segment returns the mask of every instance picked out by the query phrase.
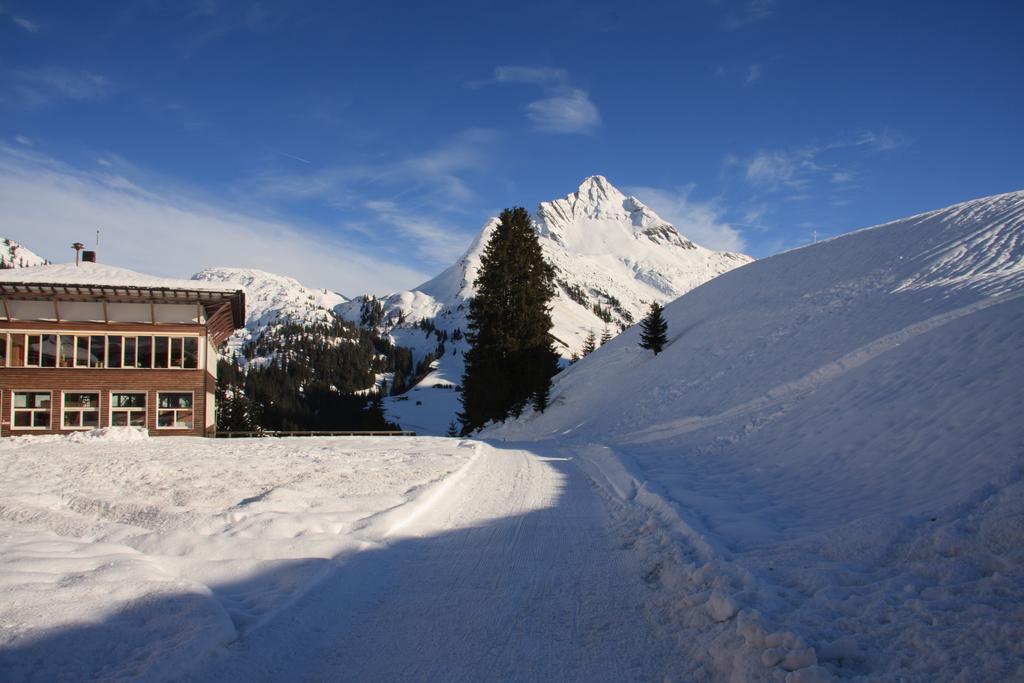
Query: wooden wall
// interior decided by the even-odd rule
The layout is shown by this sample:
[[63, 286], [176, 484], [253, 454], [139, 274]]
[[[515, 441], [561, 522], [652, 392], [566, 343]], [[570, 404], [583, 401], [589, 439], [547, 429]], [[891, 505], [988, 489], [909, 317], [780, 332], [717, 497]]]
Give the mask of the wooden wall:
[[[100, 392], [100, 427], [109, 426], [109, 403], [111, 391], [147, 391], [147, 423], [152, 436], [177, 435], [204, 436], [207, 390], [216, 384], [204, 369], [190, 370], [139, 370], [75, 368], [2, 368], [0, 372], [0, 389], [3, 393], [0, 423], [0, 435], [5, 436], [34, 434], [70, 433], [77, 430], [62, 429], [61, 392], [75, 390]], [[11, 430], [13, 391], [52, 391], [50, 430]], [[161, 391], [190, 391], [194, 393], [192, 430], [156, 428], [157, 395]]]
[[[207, 353], [201, 356], [199, 369], [144, 369], [0, 367], [0, 436], [39, 434], [70, 433], [77, 430], [62, 428], [61, 391], [97, 391], [100, 395], [100, 427], [110, 426], [109, 404], [111, 391], [145, 391], [147, 395], [147, 423], [151, 436], [185, 435], [205, 436], [208, 393], [216, 389], [216, 356]], [[0, 333], [12, 330], [37, 330], [41, 332], [89, 332], [111, 334], [143, 335], [206, 334], [206, 326], [190, 324], [112, 323], [0, 321]], [[12, 430], [13, 414], [13, 391], [52, 391], [50, 430], [28, 429]], [[193, 391], [193, 429], [156, 429], [157, 395], [161, 391]], [[204, 338], [200, 337], [200, 352], [209, 351]], [[209, 370], [202, 366], [205, 361]]]

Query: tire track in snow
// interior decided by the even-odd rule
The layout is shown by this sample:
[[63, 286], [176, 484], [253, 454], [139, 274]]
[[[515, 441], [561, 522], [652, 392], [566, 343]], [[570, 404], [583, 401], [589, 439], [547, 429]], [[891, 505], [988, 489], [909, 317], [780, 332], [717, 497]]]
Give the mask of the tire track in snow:
[[616, 522], [586, 476], [568, 459], [546, 459], [527, 451], [483, 446], [483, 452], [466, 467], [462, 478], [404, 529], [407, 537], [388, 539], [386, 549], [357, 554], [284, 614], [248, 636], [207, 669], [194, 672], [195, 680], [235, 679], [266, 680], [283, 676], [300, 680], [655, 680], [682, 670], [674, 644], [649, 624], [643, 601], [652, 589], [642, 582], [638, 562], [616, 531]]

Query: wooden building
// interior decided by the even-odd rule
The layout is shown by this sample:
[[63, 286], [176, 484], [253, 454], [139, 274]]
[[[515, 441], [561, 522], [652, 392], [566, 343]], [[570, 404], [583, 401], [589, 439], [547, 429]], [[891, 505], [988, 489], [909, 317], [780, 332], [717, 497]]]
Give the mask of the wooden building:
[[237, 287], [199, 281], [158, 278], [87, 261], [80, 264], [63, 264], [0, 270], [0, 426], [1, 436], [61, 433], [111, 426], [146, 427], [151, 435], [212, 435], [215, 430], [216, 349], [245, 322], [245, 296]]

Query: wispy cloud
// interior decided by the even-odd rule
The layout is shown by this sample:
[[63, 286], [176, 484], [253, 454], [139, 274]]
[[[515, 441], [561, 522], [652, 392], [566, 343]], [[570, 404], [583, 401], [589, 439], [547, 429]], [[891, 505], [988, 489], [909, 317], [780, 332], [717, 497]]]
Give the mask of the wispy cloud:
[[22, 29], [31, 33], [37, 33], [41, 28], [39, 24], [26, 18], [19, 16], [12, 16], [12, 21]]
[[476, 229], [475, 220], [480, 218], [479, 198], [467, 179], [485, 174], [493, 163], [498, 134], [490, 129], [469, 129], [458, 134], [434, 148], [390, 160], [321, 167], [314, 164], [307, 170], [298, 170], [295, 163], [280, 164], [245, 183], [240, 194], [259, 197], [273, 206], [288, 206], [299, 202], [326, 215], [337, 214], [342, 225], [375, 240], [391, 235], [390, 245], [400, 245], [404, 255], [432, 265], [445, 266], [465, 249], [472, 234], [460, 226]]
[[676, 190], [641, 186], [627, 187], [627, 192], [641, 200], [663, 218], [671, 223], [684, 235], [695, 242], [710, 249], [742, 252], [745, 247], [745, 240], [738, 229], [723, 219], [724, 211], [714, 202], [707, 201], [703, 202], [690, 199], [695, 186], [690, 185]]
[[494, 84], [522, 84], [544, 88], [545, 96], [525, 104], [525, 114], [535, 130], [547, 133], [570, 134], [590, 134], [601, 124], [600, 112], [585, 89], [573, 86], [568, 72], [562, 68], [506, 65], [495, 67], [492, 79], [471, 84], [475, 86]]
[[518, 66], [499, 66], [495, 68], [492, 83], [518, 83], [538, 85], [561, 84], [566, 84], [569, 80], [568, 72], [563, 68]]
[[331, 233], [322, 226], [300, 226], [247, 213], [209, 199], [198, 198], [148, 180], [123, 176], [116, 160], [107, 159], [108, 165], [97, 171], [83, 170], [23, 149], [0, 146], [0, 198], [9, 235], [54, 261], [70, 255], [65, 246], [101, 229], [100, 257], [102, 261], [155, 274], [185, 277], [205, 267], [217, 265], [253, 267], [293, 276], [309, 286], [331, 288], [347, 293], [371, 291], [384, 292], [413, 286], [429, 275]]
[[365, 207], [373, 213], [377, 223], [389, 226], [399, 235], [420, 245], [420, 252], [433, 261], [446, 264], [452, 262], [464, 252], [467, 246], [465, 236], [438, 221], [414, 212], [405, 211], [393, 201], [385, 200], [373, 200], [365, 203]]
[[725, 166], [738, 166], [742, 169], [745, 180], [760, 190], [798, 192], [788, 196], [792, 200], [802, 200], [808, 198], [805, 191], [817, 180], [824, 179], [837, 186], [849, 186], [858, 173], [846, 166], [855, 162], [851, 154], [858, 150], [869, 153], [883, 153], [892, 151], [910, 143], [909, 139], [898, 133], [887, 129], [880, 132], [865, 131], [852, 135], [844, 136], [825, 144], [814, 144], [774, 150], [761, 150], [744, 160], [731, 154], [726, 158]]
[[41, 107], [62, 99], [77, 101], [98, 100], [110, 94], [114, 86], [107, 77], [86, 70], [74, 69], [57, 66], [41, 67], [9, 70], [0, 74], [0, 102], [13, 106], [30, 109]]
[[600, 113], [585, 91], [578, 89], [567, 89], [551, 96], [530, 102], [526, 107], [527, 116], [534, 125], [535, 129], [543, 132], [584, 134], [590, 133], [601, 124]]
[[730, 30], [737, 30], [764, 20], [773, 15], [776, 10], [776, 0], [744, 0], [743, 2], [731, 4], [727, 11], [725, 23], [726, 28]]
[[712, 73], [715, 78], [737, 82], [741, 82], [745, 85], [750, 86], [762, 79], [764, 70], [763, 65], [759, 63], [751, 63], [744, 65], [726, 66], [722, 64], [716, 65]]
[[493, 148], [498, 138], [497, 132], [487, 129], [469, 129], [458, 134], [432, 149], [387, 161], [330, 166], [299, 173], [267, 172], [254, 181], [260, 193], [271, 197], [294, 198], [319, 198], [341, 207], [359, 199], [353, 190], [358, 186], [400, 186], [407, 192], [415, 192], [440, 201], [469, 201], [475, 199], [475, 194], [462, 177], [465, 173], [483, 170], [491, 164]]

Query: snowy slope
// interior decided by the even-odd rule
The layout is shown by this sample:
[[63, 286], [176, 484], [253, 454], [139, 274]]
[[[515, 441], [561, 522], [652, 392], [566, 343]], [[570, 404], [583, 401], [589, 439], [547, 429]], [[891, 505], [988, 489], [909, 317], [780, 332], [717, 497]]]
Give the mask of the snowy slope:
[[253, 269], [216, 267], [206, 269], [193, 275], [193, 279], [213, 283], [235, 285], [244, 289], [246, 296], [246, 327], [234, 334], [228, 343], [229, 350], [236, 351], [246, 342], [258, 337], [264, 329], [275, 322], [287, 320], [313, 323], [318, 322], [328, 322], [334, 318], [334, 308], [348, 301], [341, 295], [327, 290], [311, 289], [301, 285], [296, 279]]
[[[688, 240], [677, 229], [633, 197], [626, 197], [603, 176], [590, 176], [568, 197], [541, 203], [534, 217], [543, 253], [556, 270], [557, 292], [552, 307], [553, 333], [563, 358], [580, 352], [589, 331], [600, 337], [605, 329], [613, 334], [642, 318], [652, 300], [665, 303], [720, 274], [752, 261], [746, 255], [711, 251]], [[442, 331], [466, 330], [467, 300], [473, 296], [482, 253], [498, 220], [491, 218], [460, 260], [431, 280], [410, 291], [395, 293], [382, 301], [388, 320], [405, 322], [390, 330], [397, 343], [414, 349], [419, 357], [435, 348], [438, 340], [409, 325], [426, 318]], [[412, 402], [389, 402], [389, 414], [425, 433], [442, 434], [458, 406], [457, 397], [432, 391], [420, 392], [421, 407]], [[462, 376], [464, 344], [451, 342], [435, 374], [419, 385], [424, 389], [439, 383], [456, 385]], [[339, 306], [339, 313], [350, 320], [359, 320], [361, 299]], [[598, 305], [612, 322], [606, 322], [594, 312]]]
[[770, 673], [803, 668], [802, 677], [833, 675], [856, 680], [1004, 680], [1024, 678], [1024, 419], [1022, 340], [1024, 333], [1024, 191], [969, 202], [857, 232], [759, 261], [702, 285], [666, 308], [670, 343], [658, 357], [638, 347], [639, 330], [631, 329], [562, 374], [555, 385], [549, 411], [488, 432], [493, 437], [554, 441], [562, 452], [578, 457], [610, 493], [647, 508], [660, 530], [637, 540], [663, 563], [661, 583], [676, 596], [665, 603], [665, 619], [694, 619], [679, 606], [704, 608], [706, 632], [680, 643], [701, 665], [747, 680], [769, 680]]
[[0, 241], [0, 266], [7, 267], [27, 267], [43, 265], [49, 262], [48, 261], [22, 245], [7, 238], [2, 238]]

